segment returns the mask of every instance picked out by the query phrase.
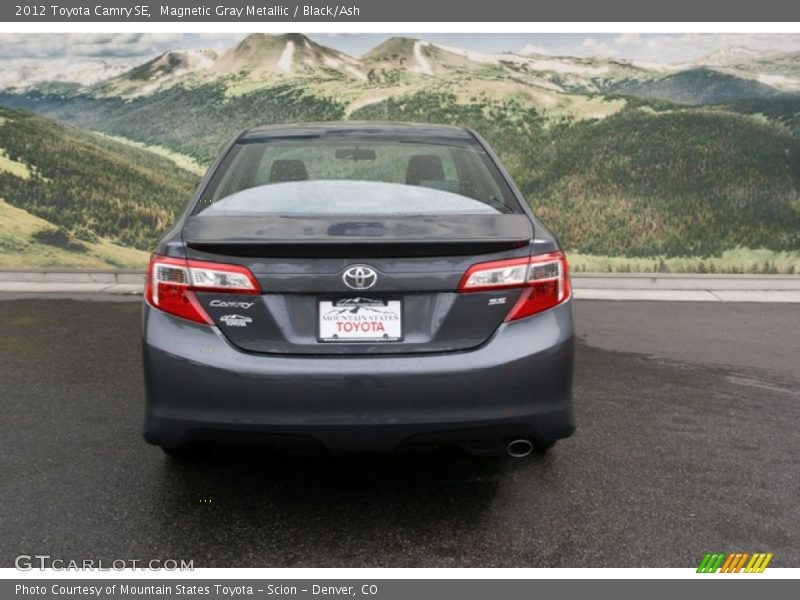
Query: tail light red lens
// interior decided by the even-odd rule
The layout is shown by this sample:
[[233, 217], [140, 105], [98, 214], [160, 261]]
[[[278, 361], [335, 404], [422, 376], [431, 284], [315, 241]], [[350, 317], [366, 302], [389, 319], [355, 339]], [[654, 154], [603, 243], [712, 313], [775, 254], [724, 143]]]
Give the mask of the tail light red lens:
[[459, 285], [458, 292], [470, 292], [503, 289], [523, 288], [518, 300], [505, 318], [506, 322], [533, 315], [558, 305], [567, 299], [570, 294], [567, 259], [561, 251], [529, 257], [482, 263], [474, 265], [467, 270]]
[[194, 291], [259, 294], [261, 290], [258, 282], [250, 271], [243, 266], [154, 255], [150, 259], [145, 295], [149, 304], [165, 312], [198, 323], [213, 324], [213, 320], [207, 314], [195, 296]]

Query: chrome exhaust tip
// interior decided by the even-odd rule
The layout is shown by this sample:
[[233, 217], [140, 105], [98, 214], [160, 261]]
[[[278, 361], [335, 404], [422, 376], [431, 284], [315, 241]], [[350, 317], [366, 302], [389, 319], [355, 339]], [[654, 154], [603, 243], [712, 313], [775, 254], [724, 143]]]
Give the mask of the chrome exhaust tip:
[[524, 458], [531, 454], [533, 447], [532, 443], [526, 439], [522, 438], [520, 439], [515, 439], [508, 443], [506, 450], [509, 456], [515, 458]]

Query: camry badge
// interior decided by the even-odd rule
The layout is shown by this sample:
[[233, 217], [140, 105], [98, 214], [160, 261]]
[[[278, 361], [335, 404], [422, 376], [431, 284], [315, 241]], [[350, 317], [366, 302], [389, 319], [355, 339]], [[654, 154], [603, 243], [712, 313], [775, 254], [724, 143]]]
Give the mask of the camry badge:
[[351, 289], [356, 290], [365, 290], [374, 286], [377, 281], [377, 272], [369, 266], [358, 265], [347, 269], [343, 274], [342, 278], [345, 285]]

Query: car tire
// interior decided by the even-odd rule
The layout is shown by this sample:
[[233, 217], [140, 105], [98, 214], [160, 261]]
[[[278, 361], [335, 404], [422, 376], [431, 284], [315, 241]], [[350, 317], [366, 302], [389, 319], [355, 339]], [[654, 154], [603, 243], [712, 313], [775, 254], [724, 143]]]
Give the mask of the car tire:
[[198, 443], [191, 443], [178, 446], [162, 446], [161, 449], [171, 459], [179, 461], [193, 460], [201, 458], [207, 458], [210, 454], [210, 446]]

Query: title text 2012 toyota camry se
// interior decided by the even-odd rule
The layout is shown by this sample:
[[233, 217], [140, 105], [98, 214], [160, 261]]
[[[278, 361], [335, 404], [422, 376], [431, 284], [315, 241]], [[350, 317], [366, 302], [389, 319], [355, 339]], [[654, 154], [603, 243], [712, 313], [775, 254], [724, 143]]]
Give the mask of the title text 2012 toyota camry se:
[[336, 452], [369, 451], [388, 452], [457, 444], [470, 453], [527, 455], [573, 433], [572, 390], [574, 331], [567, 261], [552, 233], [538, 221], [490, 148], [473, 130], [449, 126], [377, 123], [327, 123], [260, 127], [243, 131], [224, 149], [181, 218], [160, 243], [150, 262], [143, 318], [144, 368], [147, 400], [144, 438], [175, 457], [189, 456], [212, 442], [297, 446]]

